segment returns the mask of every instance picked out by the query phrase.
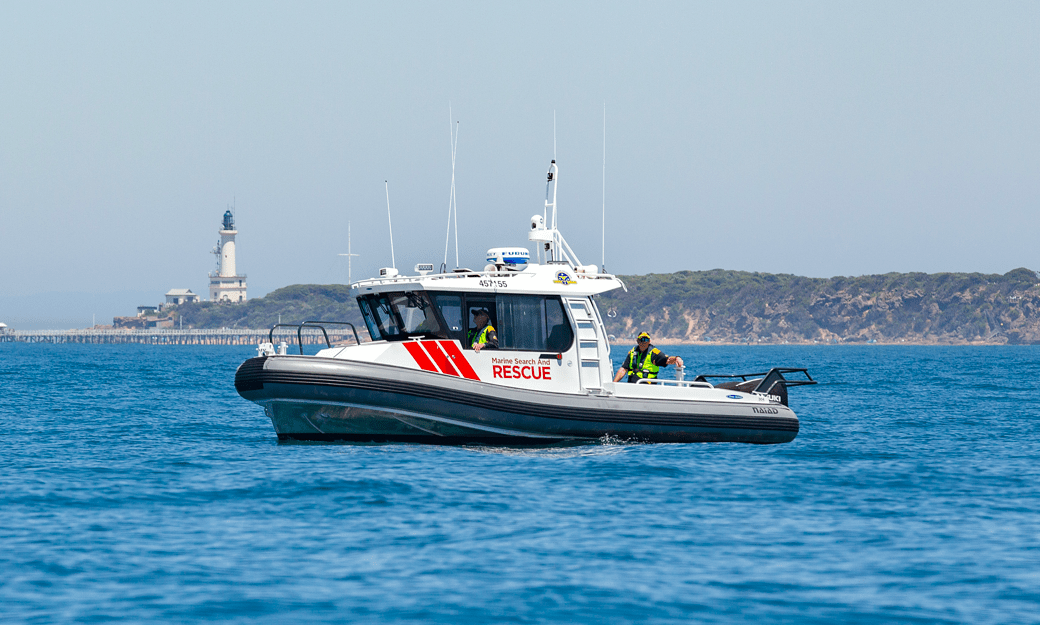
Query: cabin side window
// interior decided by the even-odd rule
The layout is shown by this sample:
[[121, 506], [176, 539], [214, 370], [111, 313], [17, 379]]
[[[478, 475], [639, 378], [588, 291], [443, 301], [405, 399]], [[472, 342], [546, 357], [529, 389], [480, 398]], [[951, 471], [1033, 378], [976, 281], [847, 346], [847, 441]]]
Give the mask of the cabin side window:
[[560, 300], [556, 298], [546, 298], [545, 302], [546, 314], [547, 340], [546, 351], [553, 352], [563, 352], [569, 349], [573, 342], [573, 332]]
[[381, 331], [375, 321], [372, 313], [369, 307], [368, 299], [359, 297], [358, 302], [362, 315], [372, 341], [383, 340], [383, 336]]
[[497, 321], [496, 328], [498, 332], [500, 349], [505, 349], [546, 352], [565, 352], [573, 343], [573, 332], [561, 304], [559, 298], [533, 295], [499, 295], [496, 297]]
[[385, 296], [379, 296], [369, 300], [373, 317], [384, 339], [390, 339], [399, 334], [399, 323], [390, 306], [390, 299]]
[[543, 351], [546, 342], [544, 316], [545, 301], [543, 297], [524, 295], [499, 295], [496, 299], [499, 323], [498, 330], [500, 349], [529, 350]]

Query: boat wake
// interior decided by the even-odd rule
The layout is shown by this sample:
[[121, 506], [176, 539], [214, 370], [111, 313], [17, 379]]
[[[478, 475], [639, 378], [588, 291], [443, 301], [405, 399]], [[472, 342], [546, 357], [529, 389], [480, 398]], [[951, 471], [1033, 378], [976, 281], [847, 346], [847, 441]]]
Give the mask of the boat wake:
[[627, 452], [627, 448], [644, 443], [624, 441], [617, 437], [605, 436], [595, 441], [579, 442], [571, 444], [533, 447], [529, 446], [520, 447], [512, 446], [464, 446], [463, 449], [482, 454], [488, 454], [510, 456], [557, 458], [561, 459], [618, 455]]

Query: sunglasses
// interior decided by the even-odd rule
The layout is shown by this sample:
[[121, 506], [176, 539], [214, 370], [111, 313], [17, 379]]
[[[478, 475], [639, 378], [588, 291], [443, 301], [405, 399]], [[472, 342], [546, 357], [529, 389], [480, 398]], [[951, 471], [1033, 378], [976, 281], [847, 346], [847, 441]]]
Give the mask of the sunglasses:
[[647, 343], [651, 339], [647, 338], [641, 338], [637, 340], [641, 343]]

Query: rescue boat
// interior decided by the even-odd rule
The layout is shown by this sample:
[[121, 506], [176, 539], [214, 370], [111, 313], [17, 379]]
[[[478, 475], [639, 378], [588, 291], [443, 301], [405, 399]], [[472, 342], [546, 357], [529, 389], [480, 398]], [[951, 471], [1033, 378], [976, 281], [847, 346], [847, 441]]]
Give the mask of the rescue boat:
[[[340, 347], [331, 343], [325, 328], [335, 322], [309, 321], [294, 326], [300, 339], [300, 354], [290, 354], [284, 341], [275, 347], [274, 327], [254, 358], [247, 359], [236, 371], [235, 386], [241, 396], [262, 406], [280, 440], [432, 443], [451, 444], [541, 445], [589, 441], [786, 443], [797, 437], [800, 421], [788, 405], [788, 387], [815, 383], [804, 368], [776, 368], [756, 374], [699, 375], [688, 381], [680, 368], [674, 380], [641, 380], [639, 384], [615, 383], [608, 336], [595, 297], [625, 286], [618, 277], [600, 272], [596, 266], [581, 264], [557, 228], [556, 207], [557, 164], [553, 161], [548, 172], [545, 211], [531, 218], [528, 240], [536, 245], [534, 258], [527, 248], [492, 248], [483, 270], [434, 271], [430, 264], [416, 266], [416, 275], [400, 275], [393, 267], [380, 270], [381, 276], [351, 284], [371, 341], [361, 342], [351, 323], [356, 343]], [[498, 335], [499, 347], [474, 350], [469, 341], [474, 310], [487, 310]], [[301, 332], [316, 327], [325, 335], [326, 347], [313, 355], [303, 355]]]

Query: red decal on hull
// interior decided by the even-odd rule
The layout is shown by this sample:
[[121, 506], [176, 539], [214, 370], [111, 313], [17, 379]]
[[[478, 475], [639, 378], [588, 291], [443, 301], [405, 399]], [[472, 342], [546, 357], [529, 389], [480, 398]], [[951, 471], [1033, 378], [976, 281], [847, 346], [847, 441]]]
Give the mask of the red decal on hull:
[[426, 350], [442, 373], [457, 377], [461, 377], [456, 369], [440, 347], [436, 341], [424, 341], [420, 343]]
[[452, 360], [453, 363], [460, 372], [463, 377], [473, 380], [481, 380], [455, 342], [451, 341], [440, 341], [439, 344]]
[[423, 349], [415, 342], [406, 342], [404, 346], [422, 370], [436, 372], [438, 371]]

